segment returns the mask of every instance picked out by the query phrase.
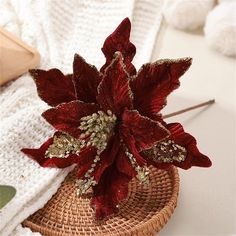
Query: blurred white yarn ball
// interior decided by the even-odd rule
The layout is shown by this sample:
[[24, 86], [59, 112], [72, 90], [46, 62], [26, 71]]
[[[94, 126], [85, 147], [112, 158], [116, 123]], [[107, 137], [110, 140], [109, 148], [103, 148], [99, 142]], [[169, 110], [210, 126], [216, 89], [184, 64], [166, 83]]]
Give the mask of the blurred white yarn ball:
[[204, 29], [207, 42], [210, 46], [214, 48], [220, 52], [228, 56], [236, 56], [236, 1], [226, 1], [222, 3], [221, 3], [210, 12], [206, 20], [205, 28]]
[[209, 11], [213, 8], [215, 1], [213, 0], [165, 0], [163, 8], [163, 13], [166, 20], [168, 24], [169, 24], [176, 28], [186, 30], [193, 30], [198, 28], [204, 25], [206, 17]]

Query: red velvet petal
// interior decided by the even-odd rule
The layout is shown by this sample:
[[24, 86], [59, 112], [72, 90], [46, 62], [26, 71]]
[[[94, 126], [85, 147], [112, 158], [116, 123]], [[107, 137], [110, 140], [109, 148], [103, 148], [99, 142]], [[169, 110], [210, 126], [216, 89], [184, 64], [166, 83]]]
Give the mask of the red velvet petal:
[[100, 157], [101, 158], [98, 164], [95, 168], [95, 170], [93, 175], [95, 179], [97, 182], [99, 181], [101, 176], [106, 169], [111, 165], [116, 158], [117, 156], [117, 152], [119, 151], [120, 145], [118, 135], [114, 135], [116, 136], [112, 137], [107, 147], [102, 153]]
[[126, 146], [127, 147], [129, 152], [132, 153], [135, 158], [137, 162], [140, 166], [144, 166], [147, 162], [143, 156], [142, 156], [140, 151], [138, 149], [135, 142], [135, 138], [131, 135], [126, 135], [125, 139], [124, 137], [124, 142]]
[[40, 98], [51, 106], [55, 106], [61, 103], [68, 102], [75, 100], [76, 100], [75, 91], [74, 85], [72, 81], [72, 75], [64, 75], [61, 71], [57, 69], [52, 69], [47, 71], [43, 70], [35, 69], [29, 71], [34, 80], [36, 84], [38, 93]]
[[74, 57], [73, 68], [73, 78], [75, 86], [77, 99], [86, 102], [92, 102], [96, 103], [97, 89], [99, 83], [101, 79], [100, 75], [95, 66], [93, 66], [87, 63], [86, 62], [82, 57], [77, 54], [76, 53]]
[[138, 150], [139, 151], [150, 148], [151, 147], [156, 143], [168, 137], [170, 133], [169, 132], [160, 122], [154, 121], [149, 118], [142, 116], [137, 112], [139, 111], [131, 110], [124, 110], [126, 111], [122, 114], [122, 118], [121, 133], [125, 142], [128, 143], [130, 142], [130, 137], [133, 137], [135, 141], [135, 144]]
[[124, 63], [129, 74], [132, 75], [136, 74], [136, 70], [132, 63], [131, 62], [136, 52], [136, 48], [135, 47], [129, 40], [131, 28], [131, 23], [129, 19], [125, 18], [120, 24], [114, 32], [109, 36], [107, 38], [104, 43], [102, 50], [106, 58], [106, 62], [104, 66], [101, 68], [101, 72], [104, 72], [105, 70], [112, 60], [115, 52], [120, 51], [122, 54], [124, 58]]
[[126, 175], [127, 175], [132, 178], [133, 176], [134, 178], [137, 174], [131, 163], [131, 162], [127, 156], [126, 156], [125, 152], [122, 147], [121, 147], [117, 156], [116, 161], [117, 168], [119, 171], [120, 172]]
[[175, 160], [174, 165], [184, 169], [188, 169], [192, 167], [193, 166], [206, 167], [210, 167], [212, 164], [209, 158], [201, 153], [200, 152], [197, 147], [197, 142], [195, 138], [189, 134], [184, 132], [183, 127], [178, 123], [172, 123], [167, 125], [167, 128], [170, 130], [171, 134], [171, 138], [178, 144], [186, 148], [187, 152], [187, 156], [184, 162], [176, 162]]
[[[113, 136], [109, 142], [108, 147], [101, 153], [100, 157], [100, 161], [99, 161], [94, 169], [94, 172], [91, 173], [91, 176], [95, 176], [94, 177], [97, 182], [99, 182], [101, 176], [107, 167], [110, 166], [116, 157], [118, 151], [120, 146], [119, 145], [119, 140], [117, 136]], [[84, 177], [84, 176], [88, 169], [90, 169], [92, 165], [96, 155], [96, 150], [95, 147], [92, 151], [90, 156], [83, 157], [79, 159], [82, 160], [78, 162], [78, 167], [77, 176], [80, 178]]]
[[80, 118], [89, 115], [98, 111], [99, 110], [99, 106], [95, 104], [86, 103], [79, 101], [71, 101], [73, 102], [65, 103], [61, 104], [54, 108], [49, 109], [42, 114], [43, 117], [54, 127], [59, 131], [63, 131], [77, 138], [79, 137], [80, 131], [78, 127], [80, 124]]
[[134, 108], [138, 110], [141, 114], [149, 117], [153, 119], [155, 118], [157, 113], [166, 105], [166, 98], [174, 89], [178, 88], [179, 84], [179, 78], [187, 71], [191, 64], [191, 58], [181, 58], [183, 59], [171, 60], [159, 60], [156, 62], [143, 65], [139, 71], [135, 79], [131, 81], [130, 85], [132, 90], [134, 94]]
[[118, 210], [117, 205], [128, 196], [128, 184], [131, 179], [131, 178], [124, 174], [118, 171], [114, 162], [113, 164], [106, 169], [97, 185], [93, 187], [94, 193], [94, 195], [91, 201], [91, 205], [95, 210], [95, 215], [97, 219], [102, 219], [114, 213], [118, 212]]
[[[57, 157], [49, 158], [45, 158], [45, 153], [48, 148], [53, 142], [53, 137], [49, 139], [40, 147], [41, 148], [35, 149], [23, 148], [21, 151], [28, 156], [37, 162], [40, 166], [45, 167], [51, 167], [64, 168], [69, 166], [75, 163], [77, 163], [78, 159], [78, 157], [76, 154], [72, 154], [70, 155], [66, 158], [55, 158]], [[60, 133], [61, 132], [57, 132], [53, 135], [59, 135]]]
[[92, 147], [88, 147], [90, 148], [87, 148], [82, 152], [79, 154], [79, 156], [77, 164], [77, 177], [79, 178], [83, 178], [88, 169], [90, 169], [97, 152], [96, 148]]
[[98, 102], [105, 111], [110, 110], [117, 115], [120, 115], [126, 107], [131, 109], [132, 105], [132, 93], [129, 86], [129, 83], [126, 71], [124, 70], [124, 66], [122, 61], [122, 57], [120, 53], [117, 53], [115, 58], [108, 68], [107, 69], [103, 79], [99, 85], [98, 89], [98, 93], [97, 100]]

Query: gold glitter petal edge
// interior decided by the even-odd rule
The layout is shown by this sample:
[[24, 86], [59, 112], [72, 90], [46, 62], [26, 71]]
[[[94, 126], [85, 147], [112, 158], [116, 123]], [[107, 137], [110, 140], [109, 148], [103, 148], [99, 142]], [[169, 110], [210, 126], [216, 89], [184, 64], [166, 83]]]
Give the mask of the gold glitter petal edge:
[[79, 197], [76, 196], [76, 192], [75, 181], [76, 177], [74, 172], [70, 173], [60, 187], [57, 192], [46, 205], [23, 222], [23, 225], [31, 228], [31, 230], [39, 232], [43, 235], [48, 236], [65, 236], [78, 235], [85, 236], [89, 235], [104, 236], [118, 235], [129, 236], [149, 236], [154, 235], [163, 228], [170, 218], [176, 206], [179, 192], [179, 177], [177, 168], [173, 167], [167, 171], [150, 168], [149, 182], [148, 186], [140, 184], [138, 180], [134, 179], [130, 182], [128, 198], [119, 205], [119, 213], [105, 221], [99, 222], [94, 219], [94, 212], [90, 205], [90, 200], [92, 196], [91, 192]]

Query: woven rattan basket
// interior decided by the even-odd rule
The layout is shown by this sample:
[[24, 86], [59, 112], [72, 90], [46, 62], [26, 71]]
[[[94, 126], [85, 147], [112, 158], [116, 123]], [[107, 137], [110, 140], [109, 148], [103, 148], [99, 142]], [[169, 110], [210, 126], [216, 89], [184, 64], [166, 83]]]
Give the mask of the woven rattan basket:
[[119, 235], [128, 235], [149, 236], [153, 235], [161, 229], [168, 221], [176, 207], [179, 189], [179, 178], [177, 169], [173, 167], [168, 171], [164, 171], [151, 169], [150, 180], [148, 187], [141, 185], [134, 179], [129, 186], [129, 194], [127, 199], [120, 204], [120, 212], [106, 221], [99, 222], [95, 220], [93, 210], [90, 205], [91, 192], [86, 195], [78, 198], [75, 193], [75, 173], [70, 173], [57, 192], [47, 204], [41, 209], [24, 221], [23, 225], [30, 227], [33, 231], [37, 231], [44, 235], [51, 236], [92, 235], [102, 236]]

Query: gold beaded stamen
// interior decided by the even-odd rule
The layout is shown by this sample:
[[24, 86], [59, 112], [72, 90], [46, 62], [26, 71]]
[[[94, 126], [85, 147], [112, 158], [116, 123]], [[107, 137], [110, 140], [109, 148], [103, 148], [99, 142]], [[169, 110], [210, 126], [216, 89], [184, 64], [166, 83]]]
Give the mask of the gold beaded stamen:
[[167, 140], [158, 143], [152, 148], [146, 151], [144, 151], [144, 155], [145, 153], [149, 159], [150, 157], [154, 162], [161, 163], [173, 163], [173, 161], [181, 162], [185, 160], [187, 155], [187, 150], [183, 147], [177, 144], [172, 140]]
[[146, 165], [142, 167], [140, 166], [139, 165], [133, 155], [134, 154], [131, 154], [127, 149], [125, 152], [126, 155], [129, 159], [133, 167], [137, 173], [136, 178], [137, 176], [137, 178], [140, 182], [140, 183], [144, 184], [148, 184], [149, 182], [149, 170], [147, 166]]
[[108, 140], [111, 135], [117, 119], [115, 115], [108, 109], [107, 113], [100, 111], [91, 115], [87, 116], [81, 118], [81, 122], [79, 128], [83, 131], [80, 136], [80, 139], [84, 140], [88, 139], [86, 142], [86, 146], [93, 146], [97, 148], [97, 153], [89, 170], [88, 169], [83, 178], [76, 180], [77, 195], [80, 195], [84, 193], [92, 186], [96, 185], [97, 183], [94, 178], [95, 177], [91, 175], [100, 159], [100, 155], [105, 149], [107, 145]]
[[90, 137], [86, 145], [90, 147], [90, 145], [95, 147], [99, 150], [104, 150], [107, 144], [107, 141], [111, 134], [117, 119], [115, 115], [109, 110], [108, 109], [107, 113], [100, 111], [91, 115], [87, 116], [81, 118], [81, 122], [79, 127], [82, 131], [81, 136], [80, 134], [80, 139], [85, 139], [86, 137]]
[[59, 135], [55, 135], [53, 139], [53, 143], [49, 146], [45, 153], [45, 158], [51, 158], [55, 157], [60, 158], [66, 158], [71, 154], [78, 154], [83, 147], [85, 146], [85, 142], [79, 140], [65, 133]]

